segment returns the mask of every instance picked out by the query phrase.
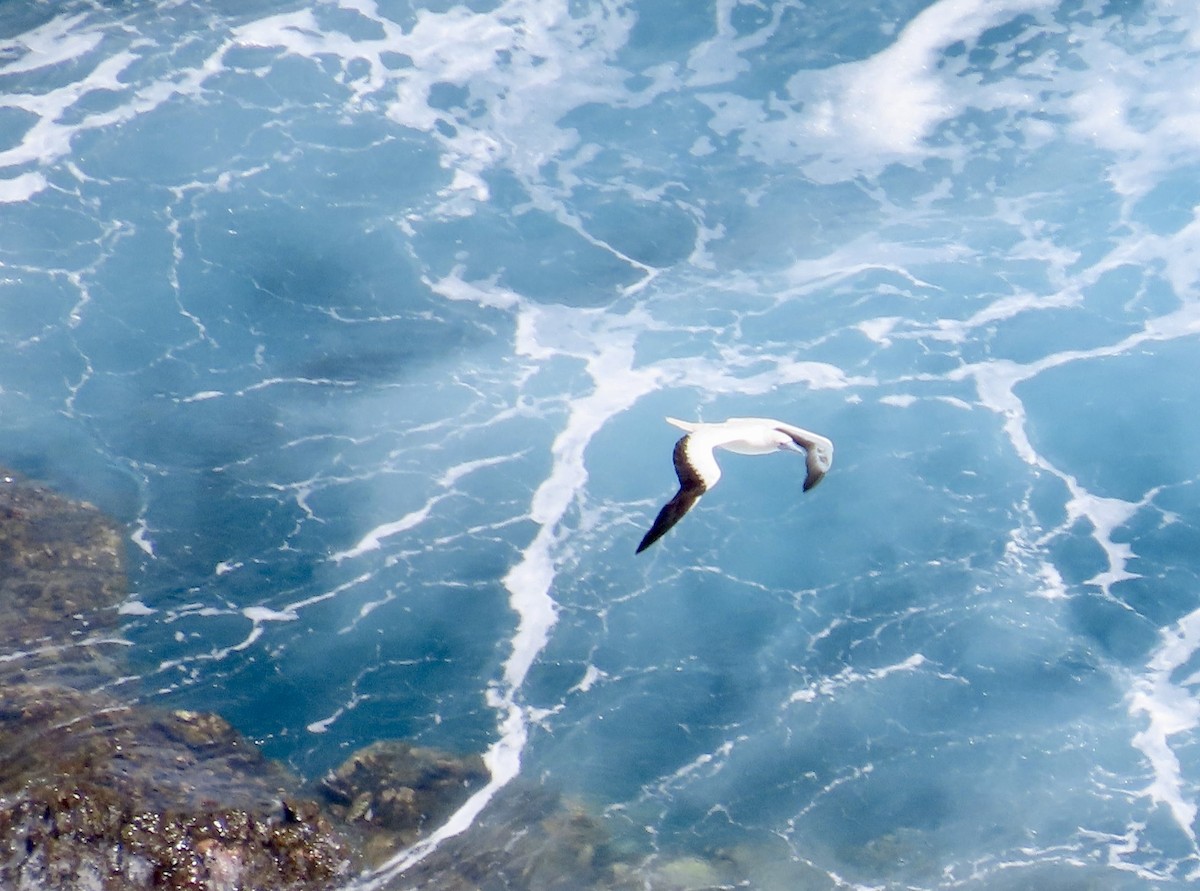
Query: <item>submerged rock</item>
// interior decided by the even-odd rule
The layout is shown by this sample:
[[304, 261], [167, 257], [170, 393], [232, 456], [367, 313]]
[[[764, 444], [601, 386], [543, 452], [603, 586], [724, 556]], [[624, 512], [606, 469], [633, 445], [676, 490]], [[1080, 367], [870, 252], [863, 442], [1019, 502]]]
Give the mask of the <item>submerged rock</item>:
[[92, 505], [67, 499], [0, 468], [0, 670], [4, 679], [37, 678], [44, 683], [51, 674], [72, 687], [114, 676], [112, 654], [121, 647], [107, 636], [117, 627], [117, 606], [126, 595], [122, 537], [116, 525]]
[[519, 782], [501, 791], [481, 820], [467, 832], [449, 840], [409, 872], [396, 887], [416, 886], [431, 891], [603, 891], [644, 891], [650, 887], [636, 869], [643, 855], [618, 843], [604, 821], [579, 804], [565, 801], [551, 790]]
[[268, 759], [218, 716], [185, 711], [168, 712], [124, 703], [97, 691], [121, 676], [117, 605], [127, 596], [119, 529], [91, 505], [70, 501], [0, 469], [0, 782], [0, 888], [47, 891], [134, 891], [142, 888], [212, 891], [330, 888], [353, 867], [349, 848], [316, 803], [298, 797], [299, 780]]
[[486, 783], [489, 775], [480, 755], [459, 757], [439, 749], [415, 747], [400, 741], [379, 741], [358, 751], [321, 781], [320, 790], [332, 813], [346, 822], [370, 830], [363, 844], [367, 861], [377, 863], [399, 848], [414, 843], [428, 828], [438, 825], [466, 800], [473, 791]]

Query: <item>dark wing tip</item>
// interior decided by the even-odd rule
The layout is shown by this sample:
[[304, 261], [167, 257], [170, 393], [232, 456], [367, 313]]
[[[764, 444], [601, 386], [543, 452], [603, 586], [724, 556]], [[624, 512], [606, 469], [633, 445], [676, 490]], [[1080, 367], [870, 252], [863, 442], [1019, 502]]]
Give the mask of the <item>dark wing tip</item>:
[[819, 466], [813, 450], [809, 449], [806, 454], [806, 475], [803, 486], [803, 491], [807, 492], [821, 482], [825, 475], [825, 470]]
[[683, 517], [699, 498], [702, 491], [681, 488], [672, 499], [663, 506], [651, 527], [647, 532], [636, 549], [636, 553], [640, 553], [652, 545], [676, 524]]

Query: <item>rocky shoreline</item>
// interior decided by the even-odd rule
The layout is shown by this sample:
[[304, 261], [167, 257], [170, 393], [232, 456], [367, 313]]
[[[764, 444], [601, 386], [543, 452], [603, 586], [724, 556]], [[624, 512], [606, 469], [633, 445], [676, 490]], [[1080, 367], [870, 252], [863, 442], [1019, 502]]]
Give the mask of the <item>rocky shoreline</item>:
[[[122, 531], [93, 505], [69, 500], [0, 468], [0, 809], [0, 888], [16, 891], [325, 891], [346, 886], [438, 826], [489, 778], [482, 758], [384, 740], [367, 745], [316, 783], [307, 783], [270, 759], [219, 715], [126, 703], [109, 692], [126, 675], [118, 609], [127, 595]], [[479, 826], [442, 846], [398, 882], [430, 891], [641, 889], [680, 891], [746, 886], [728, 857], [657, 859], [615, 842], [603, 821], [544, 788], [516, 786], [500, 794]]]
[[302, 785], [216, 715], [128, 705], [103, 690], [121, 676], [123, 651], [117, 608], [127, 594], [121, 531], [94, 506], [67, 499], [0, 469], [0, 809], [0, 888], [54, 891], [150, 889], [221, 891], [225, 889], [331, 889], [356, 866], [349, 843], [315, 799], [301, 794]]
[[207, 891], [331, 889], [420, 836], [487, 779], [481, 759], [383, 741], [366, 748], [313, 788], [268, 758], [218, 715], [131, 705], [103, 691], [123, 674], [118, 607], [127, 594], [121, 531], [93, 505], [69, 500], [0, 468], [0, 818], [0, 887], [44, 891], [161, 889]]

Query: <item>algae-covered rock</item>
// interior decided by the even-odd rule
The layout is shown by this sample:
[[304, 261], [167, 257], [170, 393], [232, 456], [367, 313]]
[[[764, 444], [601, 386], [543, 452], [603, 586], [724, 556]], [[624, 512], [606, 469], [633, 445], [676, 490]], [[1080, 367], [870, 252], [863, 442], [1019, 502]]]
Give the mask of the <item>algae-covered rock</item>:
[[65, 620], [72, 620], [82, 629], [89, 628], [96, 617], [95, 610], [113, 604], [126, 594], [121, 536], [115, 524], [91, 504], [68, 500], [44, 488], [23, 481], [0, 467], [0, 565], [4, 570], [0, 583], [0, 609], [7, 620], [0, 624], [0, 644], [33, 642], [46, 636], [61, 636]]
[[725, 877], [715, 864], [706, 859], [694, 856], [683, 856], [662, 863], [651, 875], [655, 887], [660, 887], [674, 891], [708, 891], [728, 886]]
[[330, 889], [347, 870], [345, 851], [330, 842], [329, 826], [317, 815], [315, 805], [281, 802], [274, 813], [254, 813], [238, 808], [216, 808], [200, 812], [146, 811], [114, 794], [108, 786], [82, 782], [69, 785], [35, 785], [0, 814], [0, 830], [6, 862], [0, 870], [3, 887], [48, 889], [171, 889], [175, 891], [223, 891], [227, 889]]
[[39, 677], [44, 680], [53, 671], [70, 684], [77, 677], [90, 681], [114, 674], [109, 655], [118, 647], [106, 638], [118, 622], [116, 606], [126, 595], [122, 540], [117, 526], [92, 505], [67, 499], [0, 468], [0, 670], [5, 678]]
[[0, 888], [45, 891], [129, 891], [154, 888], [181, 891], [233, 891], [237, 889], [326, 889], [338, 883], [353, 866], [347, 846], [317, 805], [298, 797], [299, 782], [216, 715], [133, 706], [96, 691], [124, 674], [117, 605], [127, 596], [119, 528], [91, 505], [72, 501], [0, 470]]
[[17, 685], [5, 689], [0, 717], [0, 887], [55, 889], [218, 891], [225, 889], [322, 889], [331, 887], [352, 867], [348, 848], [315, 803], [293, 797], [299, 783], [216, 716], [128, 707], [100, 695], [47, 686]]
[[568, 801], [550, 790], [518, 780], [501, 792], [470, 831], [450, 839], [406, 875], [407, 884], [430, 891], [633, 891], [650, 888], [637, 868], [643, 854], [617, 842], [605, 821], [578, 802]]
[[396, 847], [413, 843], [427, 829], [440, 823], [488, 780], [488, 773], [480, 755], [459, 756], [434, 748], [416, 747], [400, 741], [379, 741], [358, 751], [321, 781], [320, 788], [333, 813], [348, 823], [359, 824], [382, 832], [373, 845], [384, 856]]

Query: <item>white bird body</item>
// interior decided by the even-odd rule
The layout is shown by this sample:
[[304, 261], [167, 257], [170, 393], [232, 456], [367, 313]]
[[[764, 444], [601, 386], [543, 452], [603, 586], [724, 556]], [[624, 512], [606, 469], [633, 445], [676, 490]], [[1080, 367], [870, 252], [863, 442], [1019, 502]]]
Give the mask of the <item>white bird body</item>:
[[832, 465], [833, 443], [826, 437], [777, 420], [765, 418], [731, 418], [719, 423], [690, 422], [668, 417], [667, 422], [687, 432], [676, 444], [673, 457], [681, 488], [662, 509], [637, 549], [639, 553], [651, 545], [682, 518], [707, 490], [712, 488], [721, 477], [721, 471], [714, 454], [716, 447], [747, 455], [761, 455], [779, 451], [802, 451], [806, 457], [806, 477], [802, 488], [806, 491], [817, 485]]

